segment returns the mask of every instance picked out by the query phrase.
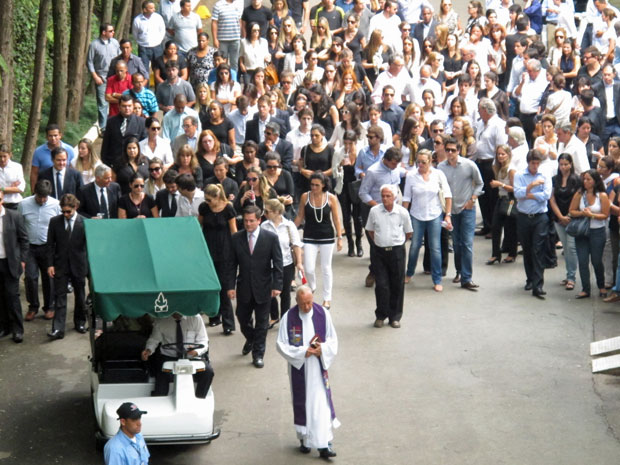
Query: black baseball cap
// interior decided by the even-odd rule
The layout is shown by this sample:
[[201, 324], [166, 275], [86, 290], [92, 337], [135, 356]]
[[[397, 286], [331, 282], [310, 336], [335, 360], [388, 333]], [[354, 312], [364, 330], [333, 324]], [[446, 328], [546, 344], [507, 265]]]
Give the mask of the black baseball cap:
[[141, 418], [142, 414], [147, 414], [147, 411], [141, 411], [135, 404], [130, 402], [126, 402], [119, 407], [116, 412], [120, 418], [117, 419], [133, 419], [133, 420]]

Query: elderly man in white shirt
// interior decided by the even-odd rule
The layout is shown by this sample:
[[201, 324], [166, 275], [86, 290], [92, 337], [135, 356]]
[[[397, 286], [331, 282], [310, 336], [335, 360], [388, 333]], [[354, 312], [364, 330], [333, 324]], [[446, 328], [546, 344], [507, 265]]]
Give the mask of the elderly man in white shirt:
[[432, 91], [436, 102], [441, 101], [442, 92], [441, 85], [435, 80], [431, 76], [432, 69], [431, 69], [430, 65], [423, 65], [420, 70], [419, 76], [413, 79], [409, 79], [403, 91], [403, 97], [406, 97], [405, 100], [423, 105], [423, 92], [428, 89]]
[[539, 111], [541, 98], [548, 84], [546, 77], [546, 73], [541, 71], [542, 67], [540, 61], [535, 59], [529, 59], [526, 64], [526, 72], [522, 74], [521, 80], [514, 93], [520, 99], [519, 108], [519, 113], [529, 145], [532, 146], [534, 141], [533, 136], [536, 124], [535, 118]]
[[402, 96], [407, 86], [410, 85], [411, 80], [408, 72], [404, 67], [404, 57], [400, 54], [393, 54], [389, 61], [389, 66], [387, 70], [380, 73], [375, 82], [374, 88], [371, 96], [373, 103], [378, 104], [382, 103], [382, 98], [383, 88], [388, 84], [393, 86], [395, 91], [394, 103], [399, 106], [402, 102]]
[[26, 187], [26, 185], [21, 164], [12, 161], [9, 147], [5, 144], [0, 144], [0, 189], [4, 194], [4, 205], [6, 208], [15, 209], [22, 200], [22, 194]]
[[590, 169], [586, 145], [573, 134], [571, 124], [569, 123], [560, 124], [556, 129], [556, 133], [558, 137], [558, 147], [557, 154], [569, 153], [573, 159], [573, 166], [576, 174], [580, 175], [581, 173]]

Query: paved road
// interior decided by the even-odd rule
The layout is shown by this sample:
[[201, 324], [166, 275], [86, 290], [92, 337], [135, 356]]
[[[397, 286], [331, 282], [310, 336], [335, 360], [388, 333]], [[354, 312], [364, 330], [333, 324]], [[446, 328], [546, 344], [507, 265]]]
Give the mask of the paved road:
[[[447, 281], [443, 294], [433, 293], [429, 276], [417, 275], [407, 288], [405, 314], [402, 329], [373, 329], [374, 291], [362, 287], [368, 259], [349, 258], [340, 253], [334, 260], [336, 278], [332, 312], [340, 340], [340, 354], [331, 372], [336, 410], [343, 425], [336, 433], [335, 446], [341, 464], [548, 464], [617, 463], [620, 447], [614, 432], [618, 423], [618, 381], [610, 376], [591, 377], [587, 347], [592, 339], [620, 334], [616, 313], [597, 299], [577, 301], [558, 284], [562, 277], [560, 268], [547, 272], [548, 301], [540, 302], [521, 289], [524, 279], [522, 264], [483, 266], [490, 251], [490, 241], [476, 238], [475, 280], [482, 285], [479, 293], [462, 290]], [[93, 448], [86, 337], [72, 332], [62, 341], [48, 343], [45, 332], [50, 324], [39, 318], [27, 326], [25, 343], [19, 346], [6, 339], [0, 341], [0, 462], [8, 464], [101, 464], [101, 457]], [[210, 329], [211, 352], [215, 370], [216, 422], [222, 430], [222, 437], [207, 446], [154, 447], [152, 464], [266, 464], [315, 463], [315, 455], [301, 456], [297, 453], [285, 364], [274, 349], [275, 333], [270, 333], [265, 369], [257, 370], [239, 353], [243, 342], [240, 334], [227, 338]]]

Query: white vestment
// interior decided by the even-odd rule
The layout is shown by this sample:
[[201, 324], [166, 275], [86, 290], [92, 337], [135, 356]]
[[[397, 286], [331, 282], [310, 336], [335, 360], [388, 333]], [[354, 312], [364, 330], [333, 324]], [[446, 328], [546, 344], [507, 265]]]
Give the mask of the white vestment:
[[[319, 360], [316, 356], [305, 357], [310, 341], [316, 335], [312, 319], [313, 309], [308, 313], [299, 310], [299, 314], [303, 327], [303, 338], [302, 345], [298, 347], [289, 344], [288, 323], [289, 312], [296, 309], [292, 309], [282, 317], [277, 340], [277, 351], [289, 362], [289, 378], [291, 374], [291, 365], [297, 369], [305, 368], [306, 412], [306, 425], [295, 425], [298, 437], [306, 447], [319, 449], [329, 447], [329, 442], [333, 439], [332, 428], [338, 428], [341, 424], [335, 417], [332, 421], [330, 408]], [[321, 345], [322, 354], [321, 361], [324, 369], [328, 370], [338, 350], [338, 342], [336, 333], [329, 311], [325, 311], [326, 325], [325, 341]]]

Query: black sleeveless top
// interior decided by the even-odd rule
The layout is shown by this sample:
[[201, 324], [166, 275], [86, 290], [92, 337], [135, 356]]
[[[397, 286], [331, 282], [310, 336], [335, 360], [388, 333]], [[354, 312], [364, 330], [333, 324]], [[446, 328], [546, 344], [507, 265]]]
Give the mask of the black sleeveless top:
[[335, 234], [331, 219], [331, 208], [329, 202], [329, 193], [327, 193], [325, 202], [320, 206], [312, 206], [310, 199], [310, 192], [308, 192], [307, 200], [304, 206], [305, 220], [303, 242], [315, 244], [333, 244], [335, 241]]

